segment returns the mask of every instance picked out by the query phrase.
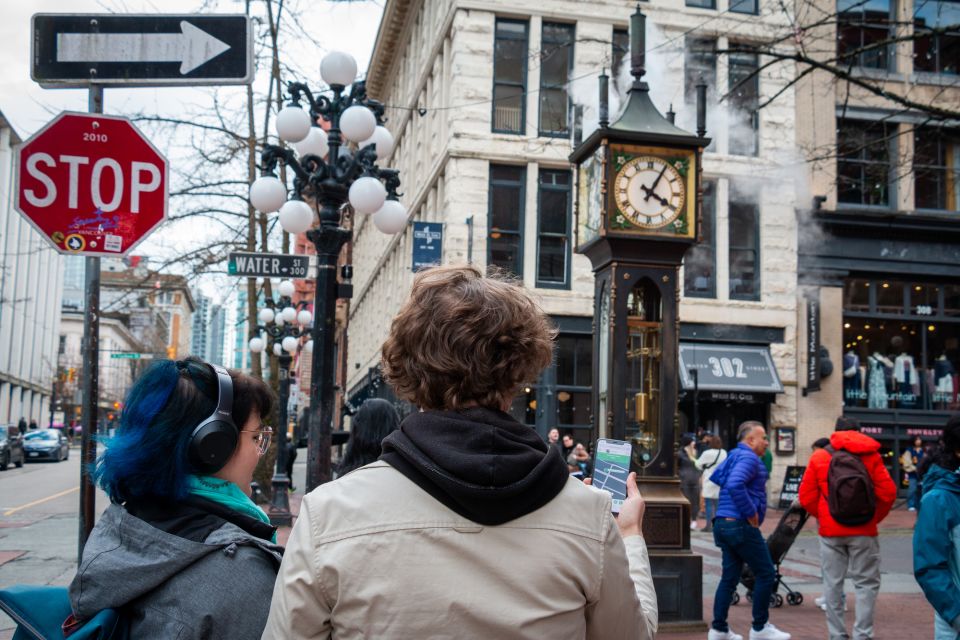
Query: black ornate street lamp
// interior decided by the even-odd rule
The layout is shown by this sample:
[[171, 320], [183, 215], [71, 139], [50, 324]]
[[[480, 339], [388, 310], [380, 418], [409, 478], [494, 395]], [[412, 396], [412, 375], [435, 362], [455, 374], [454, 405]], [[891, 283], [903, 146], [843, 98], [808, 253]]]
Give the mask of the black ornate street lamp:
[[[407, 221], [407, 211], [397, 200], [400, 181], [396, 170], [377, 167], [376, 161], [389, 157], [393, 149], [393, 138], [383, 125], [384, 105], [367, 97], [364, 82], [355, 82], [356, 62], [348, 53], [332, 52], [321, 61], [321, 75], [330, 88], [327, 95], [314, 95], [304, 83], [290, 82], [287, 87], [291, 102], [278, 113], [276, 123], [279, 138], [294, 145], [294, 149], [275, 145], [265, 145], [261, 155], [261, 177], [251, 185], [250, 200], [254, 207], [265, 213], [279, 211], [280, 225], [290, 233], [305, 233], [316, 249], [317, 265], [314, 308], [315, 320], [311, 334], [314, 346], [311, 365], [308, 450], [307, 491], [331, 479], [331, 439], [335, 386], [334, 344], [336, 300], [340, 297], [337, 263], [341, 248], [351, 240], [352, 231], [340, 225], [343, 208], [348, 203], [356, 214], [372, 214], [375, 226], [382, 232], [393, 234], [402, 231]], [[273, 173], [282, 162], [294, 174], [292, 198], [286, 201], [286, 187]], [[327, 132], [317, 124], [322, 120], [329, 125]], [[313, 227], [315, 211], [320, 224]], [[306, 111], [300, 104], [306, 100]]]
[[[251, 352], [259, 354], [266, 348], [278, 359], [279, 385], [278, 416], [275, 472], [271, 481], [272, 491], [271, 502], [267, 511], [272, 524], [279, 526], [289, 526], [292, 522], [288, 493], [292, 480], [287, 473], [287, 437], [288, 407], [291, 381], [289, 375], [292, 356], [301, 346], [301, 338], [308, 335], [313, 318], [306, 301], [293, 303], [294, 284], [289, 281], [282, 281], [278, 286], [281, 296], [279, 300], [267, 299], [264, 307], [258, 314], [259, 325], [252, 330], [249, 346]], [[306, 352], [312, 351], [312, 342], [307, 342], [303, 347]], [[260, 334], [267, 335], [266, 341]]]

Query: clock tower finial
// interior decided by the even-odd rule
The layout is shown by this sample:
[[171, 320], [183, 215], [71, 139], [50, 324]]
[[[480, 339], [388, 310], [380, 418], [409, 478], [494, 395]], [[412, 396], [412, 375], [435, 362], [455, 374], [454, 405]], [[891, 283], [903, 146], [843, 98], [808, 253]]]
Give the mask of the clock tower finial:
[[645, 65], [645, 25], [646, 17], [642, 12], [638, 3], [635, 13], [631, 15], [630, 30], [631, 73], [634, 77], [634, 87], [638, 88], [642, 82], [641, 77], [646, 74]]

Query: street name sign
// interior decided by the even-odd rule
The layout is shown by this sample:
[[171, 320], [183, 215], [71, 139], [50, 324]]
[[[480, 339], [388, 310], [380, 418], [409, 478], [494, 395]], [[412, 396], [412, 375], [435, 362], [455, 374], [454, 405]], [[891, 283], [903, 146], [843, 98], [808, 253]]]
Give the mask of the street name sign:
[[253, 78], [253, 41], [251, 19], [243, 15], [47, 14], [35, 14], [32, 19], [31, 77], [44, 88], [81, 87], [93, 84], [134, 86], [250, 84]]
[[130, 251], [166, 218], [168, 197], [168, 167], [166, 159], [127, 118], [107, 115], [63, 112], [16, 149], [15, 161], [15, 207], [60, 253], [96, 256], [120, 256]]
[[241, 252], [233, 252], [229, 254], [228, 271], [230, 275], [245, 277], [282, 278], [307, 278], [309, 273], [310, 259], [309, 255], [277, 254]]
[[150, 353], [119, 352], [115, 353], [112, 353], [110, 357], [113, 359], [131, 359], [135, 360], [148, 359], [153, 359], [154, 355]]

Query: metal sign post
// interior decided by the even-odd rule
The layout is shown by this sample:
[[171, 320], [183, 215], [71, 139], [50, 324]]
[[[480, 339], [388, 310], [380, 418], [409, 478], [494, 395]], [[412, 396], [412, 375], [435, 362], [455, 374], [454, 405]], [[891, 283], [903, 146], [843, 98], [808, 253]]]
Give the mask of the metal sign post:
[[[83, 359], [81, 457], [78, 563], [82, 560], [83, 549], [95, 523], [95, 508], [96, 494], [90, 471], [96, 460], [96, 437], [98, 417], [99, 345], [100, 257], [88, 255], [85, 259], [85, 286], [84, 329], [82, 343]], [[89, 88], [88, 109], [91, 113], [103, 113], [103, 87], [91, 84]]]

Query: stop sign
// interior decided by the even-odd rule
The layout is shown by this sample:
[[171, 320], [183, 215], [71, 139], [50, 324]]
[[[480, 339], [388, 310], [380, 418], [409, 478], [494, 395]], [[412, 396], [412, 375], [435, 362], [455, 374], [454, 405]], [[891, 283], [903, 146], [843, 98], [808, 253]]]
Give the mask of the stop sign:
[[16, 153], [16, 209], [62, 253], [113, 256], [124, 255], [165, 219], [167, 210], [167, 161], [128, 119], [114, 116], [63, 112], [19, 147]]

